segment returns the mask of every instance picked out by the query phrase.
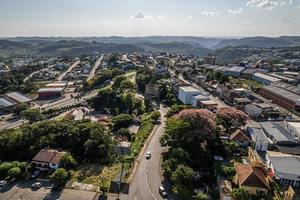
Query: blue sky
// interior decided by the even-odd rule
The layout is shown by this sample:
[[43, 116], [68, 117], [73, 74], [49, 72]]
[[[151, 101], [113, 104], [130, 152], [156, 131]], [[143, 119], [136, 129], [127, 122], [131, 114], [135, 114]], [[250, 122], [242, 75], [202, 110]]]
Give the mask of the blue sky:
[[0, 36], [109, 36], [113, 35], [124, 36], [172, 35], [211, 36], [250, 36], [261, 35], [268, 36], [291, 35], [300, 35], [300, 0], [50, 0], [0, 0]]

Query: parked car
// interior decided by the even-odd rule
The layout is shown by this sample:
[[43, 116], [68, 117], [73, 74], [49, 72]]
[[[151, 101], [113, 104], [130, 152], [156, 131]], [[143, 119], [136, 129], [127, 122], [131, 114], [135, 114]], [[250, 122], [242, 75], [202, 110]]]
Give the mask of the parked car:
[[167, 197], [167, 194], [165, 188], [162, 186], [160, 186], [159, 189], [159, 193], [163, 198]]
[[35, 178], [39, 176], [41, 172], [38, 170], [37, 170], [32, 174], [31, 178]]
[[37, 182], [31, 185], [33, 186], [31, 187], [35, 188], [39, 188], [43, 185], [41, 184], [43, 183]]
[[0, 186], [3, 186], [7, 184], [7, 181], [3, 180], [0, 181]]
[[151, 152], [149, 150], [146, 154], [146, 159], [150, 159], [151, 157]]

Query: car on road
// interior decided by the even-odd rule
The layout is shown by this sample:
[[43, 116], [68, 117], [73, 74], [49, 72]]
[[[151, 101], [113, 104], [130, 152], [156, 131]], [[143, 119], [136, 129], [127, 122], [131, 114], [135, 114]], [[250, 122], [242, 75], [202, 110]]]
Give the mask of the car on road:
[[38, 182], [34, 183], [32, 185], [33, 188], [40, 188], [42, 185], [42, 183]]
[[163, 198], [167, 197], [167, 194], [165, 188], [162, 186], [160, 186], [159, 189], [159, 193]]
[[3, 180], [0, 181], [0, 186], [3, 186], [7, 184], [7, 181]]
[[150, 159], [151, 157], [151, 152], [149, 150], [146, 154], [146, 159]]

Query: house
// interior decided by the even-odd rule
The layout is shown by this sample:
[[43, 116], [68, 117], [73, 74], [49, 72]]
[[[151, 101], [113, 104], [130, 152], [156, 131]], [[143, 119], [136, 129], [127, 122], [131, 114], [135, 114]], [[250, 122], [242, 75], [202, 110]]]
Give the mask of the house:
[[16, 105], [16, 103], [11, 101], [8, 99], [4, 97], [0, 97], [0, 111], [4, 111], [11, 108], [15, 105]]
[[263, 109], [259, 108], [257, 105], [251, 104], [247, 104], [244, 109], [245, 113], [250, 117], [255, 119], [260, 118], [263, 112]]
[[243, 187], [247, 190], [249, 194], [256, 195], [261, 193], [266, 194], [270, 189], [270, 187], [267, 173], [265, 171], [262, 167], [249, 164], [237, 164], [235, 167], [236, 172], [235, 181], [234, 181], [239, 187]]
[[53, 149], [47, 149], [47, 148], [39, 151], [34, 157], [31, 162], [35, 167], [36, 168], [42, 171], [45, 171], [51, 169], [58, 169], [60, 166], [61, 168], [61, 161], [64, 154], [65, 156], [66, 152]]
[[192, 97], [197, 95], [201, 94], [201, 91], [191, 86], [182, 86], [184, 87], [179, 87], [179, 93], [178, 98], [182, 103], [187, 104], [191, 104], [192, 102]]
[[248, 146], [250, 143], [250, 139], [239, 129], [237, 130], [233, 133], [231, 134], [229, 138], [230, 140], [235, 142], [239, 144], [241, 146]]
[[204, 101], [206, 100], [202, 101], [199, 101], [199, 107], [205, 109], [209, 110], [213, 112], [217, 111], [218, 105], [220, 105], [216, 102], [211, 100]]
[[230, 181], [226, 180], [220, 180], [219, 183], [219, 190], [220, 200], [231, 200], [233, 199], [231, 194], [232, 190], [232, 185]]
[[145, 87], [145, 95], [144, 93], [145, 100], [150, 100], [154, 99], [158, 101], [159, 101], [159, 95], [160, 93], [158, 85], [154, 84], [147, 84]]
[[[250, 124], [250, 122], [248, 122], [246, 126], [247, 133], [250, 135], [251, 143], [253, 147], [256, 151], [260, 151], [264, 152], [267, 151], [268, 147], [270, 143], [270, 141], [262, 129], [259, 125], [260, 124]], [[252, 121], [250, 121], [253, 123], [256, 123]]]
[[273, 177], [279, 179], [280, 184], [285, 185], [289, 185], [295, 187], [300, 187], [300, 156], [298, 156], [272, 151], [267, 151], [266, 157], [266, 161], [268, 166], [271, 171]]

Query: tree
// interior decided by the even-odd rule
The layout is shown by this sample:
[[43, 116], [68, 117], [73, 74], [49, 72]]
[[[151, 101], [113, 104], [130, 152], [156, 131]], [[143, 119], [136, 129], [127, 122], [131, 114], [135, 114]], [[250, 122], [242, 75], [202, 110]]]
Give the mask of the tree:
[[8, 170], [8, 176], [12, 178], [20, 178], [21, 174], [21, 169], [18, 167], [12, 167], [12, 168]]
[[232, 190], [232, 196], [234, 200], [250, 200], [250, 196], [248, 192], [245, 188], [241, 187], [240, 188], [236, 188]]
[[222, 125], [226, 130], [226, 133], [230, 134], [233, 130], [234, 131], [244, 125], [245, 125], [247, 120], [248, 120], [248, 116], [243, 112], [234, 108], [233, 108], [225, 107], [227, 108], [222, 108], [218, 110], [217, 114], [217, 118], [218, 124]]
[[31, 122], [33, 122], [38, 121], [42, 119], [42, 115], [39, 109], [28, 109], [26, 110], [21, 112], [21, 116], [23, 116], [23, 117]]
[[69, 176], [67, 171], [63, 168], [59, 168], [55, 170], [50, 176], [50, 181], [57, 186], [63, 186], [66, 182], [67, 181]]
[[172, 187], [173, 192], [177, 194], [182, 198], [180, 199], [190, 199], [193, 191], [192, 179], [193, 177], [193, 169], [185, 165], [178, 165], [176, 169], [172, 175], [171, 180], [173, 186]]
[[115, 130], [121, 128], [126, 128], [130, 125], [133, 124], [133, 117], [131, 115], [127, 114], [122, 114], [118, 115], [112, 118], [113, 127]]
[[28, 105], [25, 103], [19, 103], [21, 104], [17, 104], [13, 109], [13, 113], [16, 115], [20, 115], [21, 112], [27, 109], [28, 109]]
[[180, 112], [176, 117], [185, 121], [187, 121], [191, 124], [191, 128], [194, 133], [193, 135], [200, 138], [207, 137], [214, 137], [216, 129], [215, 116], [213, 113], [205, 109], [185, 109]]
[[204, 193], [202, 192], [198, 192], [197, 196], [196, 196], [195, 200], [208, 200], [208, 196]]
[[159, 111], [154, 111], [151, 115], [151, 119], [155, 121], [157, 121], [160, 117], [161, 115]]
[[124, 136], [126, 136], [130, 141], [133, 135], [129, 130], [125, 128], [122, 128], [117, 131], [117, 135]]
[[76, 166], [77, 164], [77, 162], [74, 158], [70, 153], [66, 153], [66, 154], [62, 156], [62, 166], [67, 169], [70, 169]]

